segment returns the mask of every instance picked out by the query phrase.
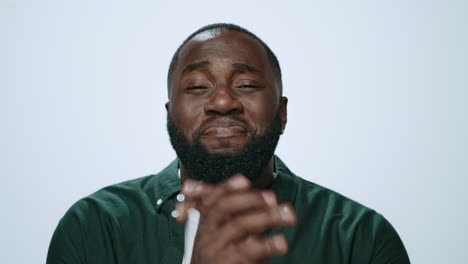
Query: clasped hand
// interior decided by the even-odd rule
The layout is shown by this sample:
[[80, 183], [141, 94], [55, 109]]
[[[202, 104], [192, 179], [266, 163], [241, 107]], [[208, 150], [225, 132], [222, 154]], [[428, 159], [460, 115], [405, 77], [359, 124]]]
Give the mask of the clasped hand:
[[181, 192], [184, 196], [184, 200], [176, 205], [176, 209], [178, 213], [177, 221], [186, 222], [188, 215], [188, 209], [193, 208], [200, 212], [200, 220], [192, 254], [191, 264], [267, 263], [269, 257], [286, 254], [288, 250], [287, 242], [283, 234], [277, 234], [270, 236], [265, 235], [265, 232], [273, 228], [292, 226], [297, 222], [297, 217], [291, 205], [287, 203], [278, 204], [276, 196], [272, 191], [253, 189], [249, 180], [244, 175], [234, 175], [218, 185], [207, 184], [189, 179], [184, 181]]

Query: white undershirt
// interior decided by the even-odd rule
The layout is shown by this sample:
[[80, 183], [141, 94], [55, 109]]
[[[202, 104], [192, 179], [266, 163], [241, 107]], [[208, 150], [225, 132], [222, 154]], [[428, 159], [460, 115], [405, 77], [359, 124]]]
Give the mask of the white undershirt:
[[[195, 209], [192, 208], [188, 209], [188, 217], [185, 228], [184, 241], [184, 254], [182, 262], [182, 264], [190, 264], [194, 243], [195, 236], [198, 228], [199, 221], [200, 215], [198, 211]], [[180, 170], [179, 168], [178, 173], [179, 179], [180, 177]]]
[[182, 264], [190, 264], [194, 243], [195, 236], [198, 228], [199, 221], [200, 215], [198, 211], [192, 208], [188, 209], [188, 219], [186, 223], [185, 229], [185, 233], [184, 254]]
[[[186, 223], [184, 238], [185, 236], [184, 245], [184, 254], [182, 262], [182, 264], [190, 264], [191, 260], [194, 243], [194, 241], [197, 231], [199, 222], [200, 214], [196, 209], [192, 208], [188, 209], [188, 219]], [[277, 175], [276, 173], [273, 173], [273, 179], [276, 179]], [[179, 177], [180, 179], [180, 168], [178, 171]]]

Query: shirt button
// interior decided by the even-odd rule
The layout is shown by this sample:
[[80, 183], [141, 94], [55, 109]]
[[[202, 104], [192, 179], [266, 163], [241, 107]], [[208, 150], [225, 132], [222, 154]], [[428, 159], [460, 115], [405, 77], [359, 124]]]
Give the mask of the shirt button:
[[186, 199], [185, 198], [184, 194], [178, 194], [176, 197], [176, 198], [178, 202], [182, 202]]
[[157, 203], [158, 206], [161, 205], [162, 201], [162, 199], [158, 199], [156, 203]]

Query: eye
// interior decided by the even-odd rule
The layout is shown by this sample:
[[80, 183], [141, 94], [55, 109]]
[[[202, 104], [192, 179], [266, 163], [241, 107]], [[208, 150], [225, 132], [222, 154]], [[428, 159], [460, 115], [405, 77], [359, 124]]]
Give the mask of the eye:
[[237, 87], [240, 88], [260, 88], [260, 86], [256, 85], [248, 84], [244, 84]]
[[245, 76], [245, 74], [242, 74], [236, 79], [234, 83], [234, 87], [243, 91], [248, 92], [252, 92], [260, 90], [264, 87], [262, 83], [248, 76]]
[[185, 89], [187, 90], [196, 90], [207, 89], [207, 87], [203, 86], [190, 86]]
[[209, 88], [208, 86], [198, 85], [191, 85], [185, 88], [185, 92], [186, 94], [197, 95], [201, 95], [205, 94], [208, 90]]
[[253, 93], [261, 90], [265, 87], [260, 84], [260, 83], [252, 81], [247, 80], [245, 81], [240, 82], [235, 86], [237, 90], [238, 89], [239, 92], [249, 93]]

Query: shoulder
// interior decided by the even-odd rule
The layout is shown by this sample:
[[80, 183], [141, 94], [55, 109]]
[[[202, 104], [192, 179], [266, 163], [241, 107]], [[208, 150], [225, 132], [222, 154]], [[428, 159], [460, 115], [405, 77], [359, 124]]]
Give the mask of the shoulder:
[[371, 261], [371, 263], [409, 263], [408, 256], [402, 242], [397, 233], [388, 220], [378, 212], [347, 197], [334, 191], [296, 176], [297, 190], [294, 204], [303, 229], [312, 228], [314, 232], [319, 234], [322, 241], [333, 241], [333, 245], [340, 245], [348, 250], [350, 258], [356, 261], [351, 263], [359, 263]]
[[359, 215], [364, 214], [378, 214], [374, 210], [366, 206], [335, 191], [315, 183], [309, 181], [299, 177], [295, 176], [297, 179], [297, 198], [304, 202], [308, 202], [311, 206], [315, 203], [315, 206], [326, 205], [326, 209], [332, 211], [337, 214], [355, 214]]
[[109, 228], [112, 230], [118, 230], [125, 223], [130, 221], [136, 215], [141, 215], [142, 213], [154, 211], [153, 203], [150, 197], [152, 192], [148, 191], [148, 184], [156, 175], [150, 175], [144, 177], [108, 186], [101, 189], [92, 194], [81, 199], [74, 203], [60, 220], [58, 228], [76, 238], [86, 234], [100, 233], [102, 231], [96, 232], [101, 228]]
[[129, 216], [134, 216], [137, 214], [152, 214], [157, 208], [157, 201], [169, 191], [179, 188], [180, 183], [176, 174], [174, 176], [174, 166], [176, 166], [173, 162], [159, 173], [137, 178], [108, 186], [101, 189], [92, 194], [81, 199], [71, 206], [63, 218], [85, 219], [81, 223], [97, 220], [108, 220], [112, 218], [116, 221], [123, 220]]
[[89, 213], [90, 210], [98, 209], [104, 212], [110, 213], [118, 215], [123, 214], [130, 209], [129, 207], [138, 203], [151, 202], [151, 195], [153, 192], [149, 183], [158, 175], [149, 175], [146, 176], [112, 185], [105, 187], [97, 191], [92, 194], [81, 199], [73, 205], [70, 209], [72, 211]]
[[299, 177], [295, 175], [297, 184], [296, 204], [298, 205], [300, 213], [307, 217], [319, 218], [330, 224], [338, 224], [342, 226], [346, 226], [348, 230], [356, 230], [365, 227], [366, 231], [372, 233], [375, 237], [387, 224], [387, 220], [379, 213], [372, 209], [337, 192]]
[[369, 218], [382, 219], [382, 216], [373, 210], [339, 193], [315, 183], [311, 182], [300, 177], [294, 174], [277, 156], [275, 162], [278, 176], [273, 185], [273, 189], [278, 193], [280, 200], [289, 201], [293, 203], [299, 214], [303, 214], [306, 216], [313, 214], [315, 218], [318, 217], [332, 218], [336, 219], [341, 218], [348, 220], [361, 220], [365, 218]]
[[161, 214], [157, 214], [158, 208], [158, 200], [179, 187], [180, 183], [176, 171], [177, 166], [174, 162], [159, 173], [123, 182], [105, 187], [92, 194], [77, 201], [65, 214], [61, 219], [53, 235], [49, 248], [47, 263], [64, 263], [63, 259], [68, 263], [89, 263], [85, 260], [92, 256], [92, 263], [113, 263], [116, 256], [122, 257], [121, 253], [130, 248], [145, 248], [136, 246], [148, 240], [155, 239], [159, 233], [159, 238], [166, 237], [164, 231], [167, 227]]

